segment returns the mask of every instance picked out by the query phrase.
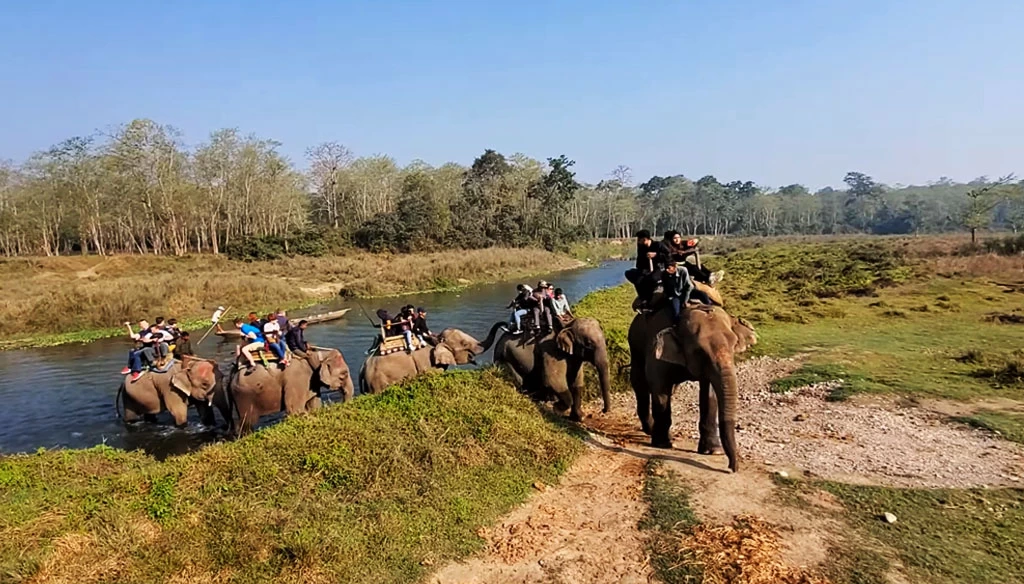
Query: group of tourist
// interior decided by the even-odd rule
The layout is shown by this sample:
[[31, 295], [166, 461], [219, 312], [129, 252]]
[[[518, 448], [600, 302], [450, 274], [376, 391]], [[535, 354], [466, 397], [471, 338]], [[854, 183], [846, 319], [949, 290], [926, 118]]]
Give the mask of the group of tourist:
[[121, 374], [126, 375], [130, 374], [132, 381], [137, 380], [142, 374], [144, 367], [159, 368], [165, 367], [170, 356], [180, 360], [185, 356], [194, 354], [191, 345], [189, 332], [180, 330], [176, 319], [172, 318], [167, 320], [162, 317], [157, 317], [151, 325], [145, 318], [137, 322], [139, 327], [138, 333], [132, 330], [130, 322], [125, 322], [130, 337], [137, 345], [129, 351], [128, 364], [122, 369]]
[[653, 241], [649, 231], [643, 230], [637, 232], [637, 255], [635, 268], [625, 271], [625, 278], [635, 286], [639, 301], [639, 310], [649, 309], [655, 290], [661, 285], [664, 297], [672, 306], [674, 322], [678, 322], [683, 308], [691, 299], [706, 304], [713, 304], [712, 300], [694, 285], [694, 280], [713, 286], [722, 279], [724, 271], [711, 272], [707, 267], [688, 262], [687, 258], [697, 253], [697, 240], [693, 239], [684, 241], [680, 233], [676, 231], [667, 231], [662, 241]]
[[565, 322], [574, 318], [567, 298], [561, 288], [553, 288], [548, 282], [541, 280], [534, 289], [525, 284], [517, 285], [517, 295], [506, 308], [512, 310], [508, 325], [510, 333], [514, 335], [521, 334], [524, 330], [522, 322], [522, 317], [532, 312], [532, 321], [531, 330], [543, 334], [553, 330], [553, 320], [557, 317], [560, 321]]
[[268, 349], [277, 360], [281, 368], [286, 368], [289, 364], [289, 353], [300, 358], [307, 358], [310, 348], [303, 334], [309, 323], [305, 320], [301, 320], [295, 325], [291, 324], [284, 310], [279, 309], [275, 312], [267, 314], [265, 318], [261, 318], [254, 312], [249, 313], [247, 319], [235, 318], [234, 326], [241, 332], [243, 340], [240, 353], [246, 360], [250, 369], [257, 365], [252, 352]]
[[415, 307], [411, 304], [402, 307], [397, 315], [393, 316], [385, 309], [378, 309], [376, 313], [381, 322], [384, 336], [388, 337], [402, 335], [405, 341], [406, 351], [411, 353], [415, 348], [413, 342], [414, 336], [419, 342], [419, 347], [426, 346], [429, 340], [434, 337], [427, 323], [427, 313], [424, 307]]

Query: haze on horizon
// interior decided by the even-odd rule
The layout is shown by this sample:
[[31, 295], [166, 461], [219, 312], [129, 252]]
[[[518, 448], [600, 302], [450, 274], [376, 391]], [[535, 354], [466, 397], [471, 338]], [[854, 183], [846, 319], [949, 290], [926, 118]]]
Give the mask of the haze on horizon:
[[101, 3], [9, 2], [0, 8], [0, 71], [0, 159], [20, 160], [57, 142], [144, 117], [180, 128], [188, 144], [200, 143], [216, 128], [233, 127], [282, 142], [281, 151], [303, 167], [306, 147], [334, 139], [360, 155], [385, 153], [403, 164], [415, 159], [468, 164], [486, 148], [541, 158], [563, 154], [575, 160], [579, 179], [596, 183], [619, 164], [629, 165], [638, 183], [655, 174], [715, 175], [721, 180], [752, 180], [763, 185], [839, 186], [846, 171], [862, 171], [885, 183], [921, 184], [945, 176], [961, 181], [1022, 171], [1024, 70], [1018, 38], [1024, 3], [1010, 0], [954, 1], [791, 1], [782, 6], [748, 0], [644, 3], [639, 9], [625, 3], [525, 2], [482, 8], [480, 3], [345, 2], [189, 1], [159, 6], [117, 0]]

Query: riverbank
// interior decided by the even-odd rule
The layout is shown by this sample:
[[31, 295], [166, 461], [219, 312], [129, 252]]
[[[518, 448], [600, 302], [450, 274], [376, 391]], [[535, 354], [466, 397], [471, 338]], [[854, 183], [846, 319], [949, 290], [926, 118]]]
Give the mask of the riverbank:
[[374, 396], [361, 396], [350, 403], [326, 407], [312, 415], [288, 419], [251, 436], [159, 462], [139, 451], [127, 452], [105, 447], [0, 457], [0, 573], [16, 581], [49, 582], [227, 581], [240, 582], [416, 582], [442, 562], [471, 554], [483, 545], [476, 532], [527, 498], [537, 485], [553, 484], [581, 450], [581, 443], [562, 422], [546, 417], [493, 370], [428, 375]]
[[[210, 255], [175, 257], [142, 256], [13, 258], [0, 261], [0, 350], [85, 342], [124, 334], [123, 322], [159, 316], [176, 317], [189, 329], [200, 330], [210, 325], [208, 319], [217, 306], [233, 307], [229, 315], [306, 307], [344, 295], [372, 297], [454, 289], [582, 267], [588, 262], [539, 249], [491, 249], [395, 255], [353, 251], [345, 255], [317, 258], [301, 257], [261, 262], [243, 262]], [[581, 248], [578, 253], [600, 261], [603, 248]]]

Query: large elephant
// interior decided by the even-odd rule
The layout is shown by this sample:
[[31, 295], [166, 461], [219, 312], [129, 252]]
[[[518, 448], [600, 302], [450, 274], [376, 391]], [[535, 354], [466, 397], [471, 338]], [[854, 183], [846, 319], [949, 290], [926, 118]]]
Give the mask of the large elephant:
[[757, 342], [753, 327], [743, 320], [732, 317], [718, 306], [687, 307], [683, 312], [678, 325], [673, 325], [671, 310], [668, 306], [649, 314], [638, 314], [631, 323], [628, 335], [631, 358], [631, 384], [636, 395], [637, 411], [643, 431], [652, 436], [652, 447], [671, 448], [671, 400], [675, 384], [694, 380], [699, 382], [699, 435], [698, 452], [709, 455], [722, 447], [729, 460], [729, 468], [735, 473], [738, 469], [738, 454], [735, 437], [738, 389], [734, 356]]
[[591, 363], [597, 369], [603, 401], [603, 410], [606, 414], [610, 409], [610, 391], [609, 360], [605, 336], [597, 319], [584, 317], [575, 319], [557, 331], [540, 337], [505, 333], [495, 344], [494, 363], [505, 366], [510, 371], [517, 386], [526, 393], [545, 396], [552, 392], [556, 398], [555, 408], [562, 412], [569, 411], [569, 418], [574, 421], [582, 420], [581, 395], [584, 384], [582, 366], [585, 361]]
[[189, 405], [195, 405], [203, 424], [212, 426], [215, 422], [211, 404], [223, 385], [223, 375], [214, 361], [188, 356], [182, 361], [176, 361], [164, 372], [149, 371], [133, 382], [126, 375], [118, 391], [116, 402], [123, 402], [123, 421], [130, 422], [166, 411], [170, 412], [177, 426], [186, 425]]
[[383, 355], [371, 355], [365, 361], [360, 371], [360, 389], [362, 393], [377, 393], [389, 386], [432, 370], [444, 371], [450, 366], [474, 363], [475, 357], [489, 350], [498, 331], [505, 323], [497, 323], [491, 329], [487, 337], [482, 343], [463, 331], [453, 328], [444, 329], [436, 338], [433, 345], [416, 350], [411, 353], [399, 352]]
[[261, 416], [283, 411], [290, 415], [303, 413], [318, 409], [321, 403], [320, 392], [322, 387], [342, 391], [342, 400], [347, 401], [353, 397], [354, 387], [348, 366], [341, 352], [336, 349], [319, 349], [310, 352], [307, 358], [294, 358], [284, 370], [274, 367], [267, 368], [258, 365], [250, 370], [245, 369], [244, 364], [236, 364], [231, 374], [227, 387], [229, 410], [225, 418], [232, 421], [229, 425], [234, 426], [233, 412], [238, 416], [238, 431], [240, 435], [248, 433]]

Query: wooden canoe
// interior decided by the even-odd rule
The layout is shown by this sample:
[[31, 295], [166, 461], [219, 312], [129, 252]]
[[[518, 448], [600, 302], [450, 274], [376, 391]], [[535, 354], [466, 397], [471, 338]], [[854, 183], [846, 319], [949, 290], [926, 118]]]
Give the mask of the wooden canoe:
[[[308, 324], [315, 324], [332, 321], [342, 318], [351, 308], [346, 308], [340, 310], [297, 318], [291, 321], [293, 325], [297, 324], [299, 320], [306, 320]], [[216, 335], [222, 338], [231, 339], [238, 339], [242, 337], [241, 331], [234, 329], [215, 331]]]

